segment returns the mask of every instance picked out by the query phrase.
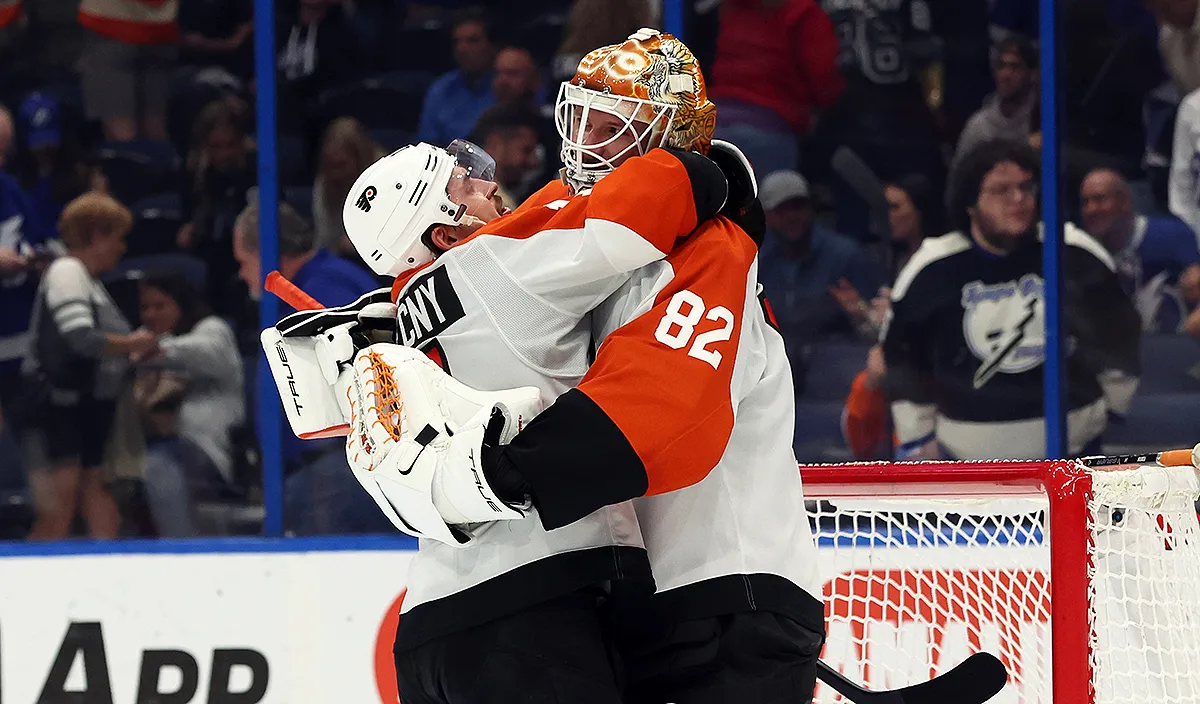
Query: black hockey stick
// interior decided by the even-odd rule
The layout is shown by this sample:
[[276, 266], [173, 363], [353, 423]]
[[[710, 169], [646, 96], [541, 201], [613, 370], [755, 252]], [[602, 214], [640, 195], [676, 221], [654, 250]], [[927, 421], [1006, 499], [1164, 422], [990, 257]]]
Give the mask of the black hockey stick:
[[1179, 449], [1153, 453], [1113, 456], [1091, 456], [1079, 458], [1079, 462], [1089, 467], [1100, 467], [1126, 465], [1160, 464], [1164, 466], [1187, 466], [1192, 464], [1192, 449]]
[[823, 662], [818, 660], [818, 678], [855, 704], [983, 704], [1002, 690], [1008, 679], [1008, 674], [1003, 664], [993, 654], [981, 652], [971, 656], [948, 672], [925, 682], [895, 690], [874, 692], [866, 690], [852, 682]]

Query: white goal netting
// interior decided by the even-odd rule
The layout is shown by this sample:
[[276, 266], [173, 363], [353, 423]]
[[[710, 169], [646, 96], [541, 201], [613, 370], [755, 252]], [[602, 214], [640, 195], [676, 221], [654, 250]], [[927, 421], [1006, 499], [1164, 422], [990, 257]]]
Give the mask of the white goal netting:
[[[851, 479], [861, 466], [825, 467], [805, 486], [823, 568], [828, 637], [823, 660], [871, 690], [893, 689], [931, 679], [981, 649], [999, 657], [1010, 673], [1009, 685], [992, 702], [1063, 704], [1146, 702], [1200, 704], [1200, 536], [1195, 503], [1200, 496], [1200, 483], [1193, 468], [1148, 466], [1118, 469], [1087, 469], [1071, 463], [1061, 478], [1090, 477], [1091, 488], [1076, 514], [1053, 512], [1064, 525], [1050, 525], [1051, 502], [1063, 500], [1057, 487], [1030, 481], [1023, 491], [1006, 484], [989, 497], [986, 483], [957, 484], [955, 464], [938, 463], [936, 477], [914, 482], [832, 484], [840, 469]], [[1073, 683], [1069, 702], [1053, 696], [1054, 672], [1072, 659], [1090, 664], [1090, 680]], [[1052, 580], [1086, 580], [1086, 603], [1052, 604]], [[1065, 546], [1073, 533], [1087, 549], [1074, 558], [1062, 552], [1053, 560], [1051, 546], [1058, 535]], [[845, 701], [829, 688], [818, 685], [817, 703]]]

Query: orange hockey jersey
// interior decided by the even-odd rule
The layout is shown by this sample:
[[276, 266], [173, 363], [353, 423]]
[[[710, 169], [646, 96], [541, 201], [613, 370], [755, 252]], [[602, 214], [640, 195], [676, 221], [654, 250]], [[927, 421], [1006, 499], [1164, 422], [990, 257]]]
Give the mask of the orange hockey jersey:
[[757, 283], [757, 247], [747, 234], [723, 217], [706, 222], [664, 261], [647, 267], [593, 315], [603, 343], [579, 388], [567, 392], [491, 459], [522, 475], [546, 528], [565, 526], [603, 505], [638, 497], [634, 504], [660, 596], [670, 612], [689, 618], [758, 609], [783, 612], [817, 631], [823, 630], [815, 547], [805, 512], [802, 485], [793, 451], [794, 389], [782, 338], [770, 322]]
[[[398, 342], [424, 351], [458, 380], [482, 391], [537, 386], [546, 405], [583, 380], [595, 349], [590, 312], [630, 280], [636, 270], [663, 258], [704, 219], [714, 214], [724, 199], [724, 179], [716, 165], [700, 156], [653, 150], [645, 156], [628, 160], [586, 194], [572, 195], [562, 183], [549, 184], [511, 214], [494, 221], [429, 264], [397, 279], [392, 291], [398, 310]], [[459, 549], [434, 541], [423, 541], [412, 564], [396, 648], [407, 649], [442, 634], [466, 628], [584, 587], [620, 579], [635, 579], [650, 584], [649, 567], [631, 503], [601, 505], [560, 530], [548, 531], [536, 516], [483, 528], [469, 548]]]

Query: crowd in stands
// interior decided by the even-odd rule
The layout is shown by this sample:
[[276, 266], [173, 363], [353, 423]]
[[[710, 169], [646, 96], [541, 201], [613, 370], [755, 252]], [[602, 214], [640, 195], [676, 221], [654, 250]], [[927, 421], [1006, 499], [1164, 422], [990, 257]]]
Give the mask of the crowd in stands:
[[[256, 408], [279, 401], [256, 394], [265, 366], [258, 344], [260, 283], [252, 3], [245, 0], [0, 0], [0, 539], [255, 534], [264, 520]], [[760, 253], [760, 279], [788, 345], [797, 391], [796, 452], [801, 461], [970, 456], [946, 444], [945, 428], [962, 424], [935, 408], [930, 432], [913, 430], [896, 410], [903, 352], [885, 340], [918, 271], [952, 232], [989, 255], [996, 272], [1014, 263], [1013, 250], [970, 243], [995, 206], [1037, 205], [1041, 126], [1037, 0], [684, 0], [685, 39], [699, 60], [718, 111], [717, 136], [741, 146], [756, 170], [769, 233]], [[341, 221], [341, 206], [358, 174], [381, 156], [408, 143], [469, 139], [493, 155], [503, 203], [512, 208], [553, 177], [561, 166], [553, 108], [559, 86], [586, 52], [663, 21], [657, 0], [276, 0], [280, 271], [325, 305], [342, 305], [384, 284], [359, 262]], [[1197, 0], [1061, 1], [1060, 139], [1063, 177], [1057, 185], [1070, 228], [1111, 271], [1137, 321], [1125, 335], [1141, 365], [1099, 364], [1070, 375], [1072, 385], [1104, 387], [1104, 419], [1080, 450], [1117, 451], [1191, 445], [1189, 419], [1200, 406], [1200, 13]], [[340, 441], [301, 442], [284, 429], [284, 524], [291, 535], [391, 530], [348, 472]], [[1025, 164], [1018, 152], [1036, 160], [1004, 182], [997, 163]], [[928, 374], [951, 373], [960, 360], [931, 359]], [[980, 171], [987, 150], [1011, 156]]]

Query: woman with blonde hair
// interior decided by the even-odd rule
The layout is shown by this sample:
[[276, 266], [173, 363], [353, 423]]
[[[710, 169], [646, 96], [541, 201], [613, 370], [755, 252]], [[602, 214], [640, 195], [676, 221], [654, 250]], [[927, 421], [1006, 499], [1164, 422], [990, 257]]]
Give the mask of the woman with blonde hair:
[[145, 330], [134, 331], [97, 277], [115, 268], [125, 250], [125, 239], [134, 221], [129, 210], [108, 195], [91, 191], [71, 201], [64, 209], [58, 226], [68, 254], [55, 260], [46, 270], [38, 290], [31, 327], [33, 337], [22, 371], [28, 389], [22, 400], [27, 406], [24, 436], [34, 460], [30, 480], [37, 516], [29, 537], [35, 539], [67, 538], [77, 510], [81, 512], [92, 538], [115, 538], [121, 525], [118, 508], [106, 486], [102, 468], [113, 430], [118, 397], [126, 390], [129, 359], [145, 356], [157, 349], [157, 336]]
[[323, 134], [318, 160], [318, 167], [313, 189], [312, 212], [318, 247], [326, 248], [346, 258], [357, 260], [358, 256], [348, 238], [341, 217], [342, 205], [356, 179], [366, 168], [385, 155], [384, 149], [374, 141], [361, 123], [352, 117], [341, 117], [332, 121]]

